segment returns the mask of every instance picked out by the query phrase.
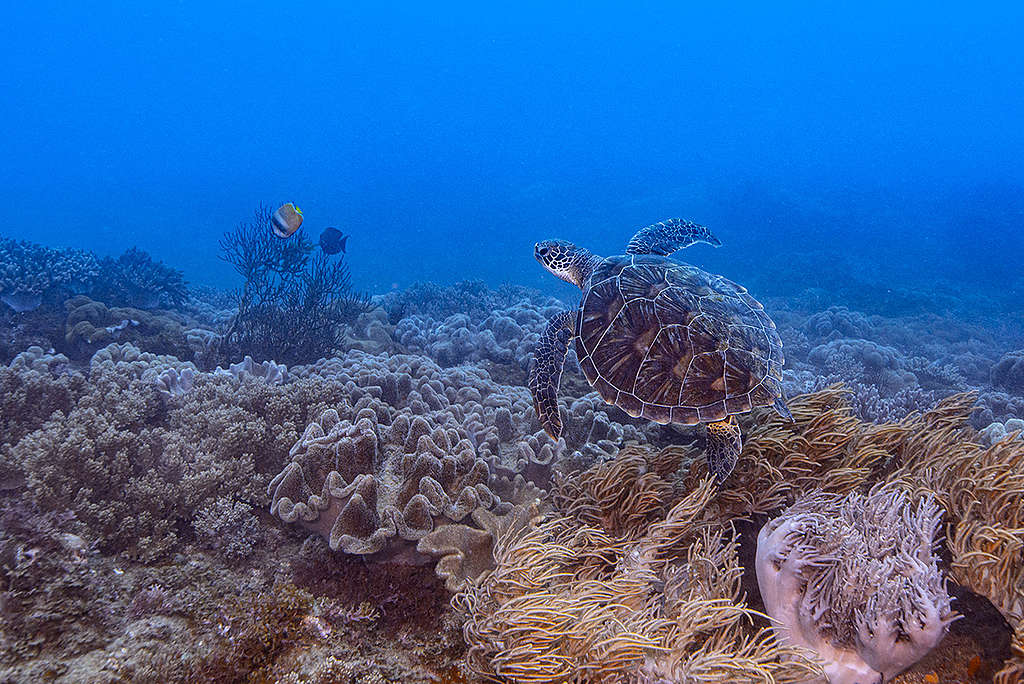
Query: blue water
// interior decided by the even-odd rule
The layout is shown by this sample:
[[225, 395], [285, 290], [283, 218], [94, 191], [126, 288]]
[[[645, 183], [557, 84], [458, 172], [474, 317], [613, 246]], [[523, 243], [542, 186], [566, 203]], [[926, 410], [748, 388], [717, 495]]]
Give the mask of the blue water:
[[742, 281], [804, 280], [809, 273], [783, 267], [789, 255], [813, 251], [825, 274], [840, 256], [877, 281], [929, 284], [940, 278], [994, 292], [1022, 286], [1019, 264], [1024, 242], [1024, 61], [1019, 42], [1024, 15], [1021, 3], [763, 3], [579, 3], [515, 3], [503, 9], [487, 3], [182, 3], [13, 3], [5, 9], [0, 52], [0, 191], [5, 213], [2, 233], [55, 246], [77, 246], [113, 255], [134, 244], [183, 271], [191, 282], [235, 285], [232, 270], [217, 259], [217, 239], [261, 202], [295, 201], [314, 235], [329, 224], [351, 233], [349, 257], [356, 286], [375, 293], [423, 280], [483, 279], [494, 285], [507, 281], [566, 292], [531, 259], [532, 242], [552, 236], [578, 241], [601, 253], [618, 253], [636, 227], [677, 215], [709, 224], [725, 244], [722, 249], [696, 248], [684, 257]]

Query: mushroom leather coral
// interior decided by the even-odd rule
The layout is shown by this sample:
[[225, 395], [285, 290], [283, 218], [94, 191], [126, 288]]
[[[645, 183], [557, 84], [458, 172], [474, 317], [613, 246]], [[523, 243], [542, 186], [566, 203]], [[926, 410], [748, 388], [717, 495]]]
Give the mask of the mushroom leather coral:
[[478, 507], [492, 508], [500, 502], [487, 486], [489, 471], [485, 462], [476, 457], [471, 442], [461, 434], [451, 415], [441, 411], [422, 416], [402, 412], [383, 422], [372, 408], [364, 408], [351, 420], [342, 420], [335, 409], [326, 410], [317, 422], [311, 423], [292, 450], [293, 461], [271, 482], [268, 491], [273, 499], [271, 512], [286, 522], [298, 522], [327, 539], [332, 549], [360, 555], [382, 551], [392, 538], [415, 541], [434, 530], [436, 520], [460, 521]]

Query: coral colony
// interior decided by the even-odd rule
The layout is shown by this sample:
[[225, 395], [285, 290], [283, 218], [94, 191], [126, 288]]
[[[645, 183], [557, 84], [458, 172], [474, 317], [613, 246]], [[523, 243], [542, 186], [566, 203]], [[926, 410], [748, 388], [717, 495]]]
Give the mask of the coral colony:
[[[993, 325], [894, 287], [886, 309], [841, 294], [823, 307], [820, 294], [755, 300], [734, 283], [664, 257], [700, 226], [683, 222], [656, 223], [628, 242], [628, 256], [544, 263], [583, 288], [580, 306], [521, 287], [424, 283], [368, 299], [353, 288], [346, 259], [359, 259], [360, 235], [306, 238], [297, 207], [265, 208], [224, 236], [221, 253], [240, 276], [234, 293], [185, 284], [181, 273], [134, 248], [117, 259], [0, 238], [0, 682], [571, 682], [667, 684], [706, 682], [1019, 682], [1024, 673], [1024, 324]], [[618, 288], [639, 290], [628, 304]]]

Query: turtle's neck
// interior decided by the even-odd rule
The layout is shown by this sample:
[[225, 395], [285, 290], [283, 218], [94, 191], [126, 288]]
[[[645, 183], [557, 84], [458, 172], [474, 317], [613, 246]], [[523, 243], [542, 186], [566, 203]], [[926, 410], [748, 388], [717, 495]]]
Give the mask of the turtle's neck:
[[561, 278], [578, 287], [582, 290], [590, 276], [602, 258], [581, 247], [575, 246], [576, 251], [573, 255], [572, 262], [562, 273], [555, 274]]

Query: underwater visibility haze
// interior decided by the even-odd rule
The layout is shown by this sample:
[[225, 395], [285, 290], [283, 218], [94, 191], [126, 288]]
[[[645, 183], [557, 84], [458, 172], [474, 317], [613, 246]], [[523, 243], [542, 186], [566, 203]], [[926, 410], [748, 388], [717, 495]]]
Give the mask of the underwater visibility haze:
[[1024, 7], [1018, 3], [426, 3], [199, 3], [19, 3], [3, 15], [0, 263], [0, 682], [746, 682], [1024, 682], [1024, 126]]

